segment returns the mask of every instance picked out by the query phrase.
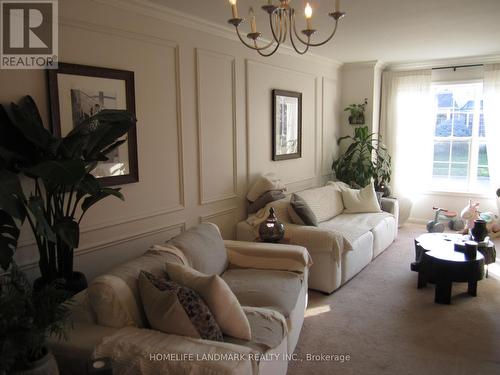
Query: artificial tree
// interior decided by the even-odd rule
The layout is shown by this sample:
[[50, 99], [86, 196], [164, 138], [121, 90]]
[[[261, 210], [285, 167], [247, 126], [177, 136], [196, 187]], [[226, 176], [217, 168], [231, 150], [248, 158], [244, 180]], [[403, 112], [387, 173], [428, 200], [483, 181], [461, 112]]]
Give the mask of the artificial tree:
[[[73, 265], [73, 250], [79, 246], [80, 222], [90, 207], [108, 196], [114, 196], [124, 200], [119, 188], [106, 188], [91, 174], [99, 162], [108, 160], [107, 155], [126, 141], [122, 138], [136, 122], [135, 116], [126, 110], [103, 110], [75, 127], [64, 137], [57, 137], [44, 127], [36, 105], [31, 96], [25, 96], [18, 105], [11, 103], [9, 114], [4, 106], [0, 106], [0, 200], [0, 209], [21, 224], [26, 220], [33, 231], [39, 253], [39, 265], [42, 283], [49, 283], [61, 277], [68, 282], [74, 278]], [[7, 225], [8, 231], [0, 237], [0, 259], [4, 268], [9, 265], [13, 252], [14, 238], [7, 232], [17, 233], [8, 219], [1, 215], [3, 225]]]
[[355, 188], [361, 188], [369, 184], [373, 179], [376, 191], [384, 191], [387, 195], [388, 185], [391, 179], [391, 157], [387, 151], [386, 146], [382, 143], [381, 138], [374, 133], [370, 133], [369, 129], [366, 127], [358, 127], [354, 129], [354, 136], [344, 136], [338, 139], [337, 144], [339, 145], [345, 140], [351, 141], [346, 151], [337, 159], [333, 161], [332, 168], [337, 179], [346, 183]]

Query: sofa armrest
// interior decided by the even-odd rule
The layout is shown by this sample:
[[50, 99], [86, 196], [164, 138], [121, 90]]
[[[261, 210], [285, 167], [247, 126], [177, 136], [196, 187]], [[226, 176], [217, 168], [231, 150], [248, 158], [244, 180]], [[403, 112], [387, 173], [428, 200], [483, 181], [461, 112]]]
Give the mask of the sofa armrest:
[[279, 244], [261, 243], [238, 241], [229, 241], [224, 241], [228, 255], [230, 265], [236, 267], [261, 269], [284, 270], [299, 272], [304, 272], [304, 269], [312, 266], [312, 261], [307, 249], [301, 246]]
[[381, 209], [386, 212], [390, 213], [395, 216], [396, 223], [398, 223], [399, 215], [399, 204], [397, 199], [395, 198], [382, 197], [381, 200]]
[[122, 374], [198, 374], [202, 375], [257, 374], [258, 370], [257, 351], [245, 346], [223, 342], [205, 340], [169, 334], [154, 330], [131, 327], [126, 327], [119, 330], [114, 334], [103, 339], [101, 343], [97, 346], [93, 354], [93, 358], [104, 357], [112, 357], [114, 364], [113, 373]]

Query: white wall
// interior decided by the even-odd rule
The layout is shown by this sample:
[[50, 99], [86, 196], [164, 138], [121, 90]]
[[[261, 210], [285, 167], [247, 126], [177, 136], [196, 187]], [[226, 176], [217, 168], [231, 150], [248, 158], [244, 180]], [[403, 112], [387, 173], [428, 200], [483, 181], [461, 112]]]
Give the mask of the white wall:
[[[224, 237], [233, 239], [235, 223], [245, 217], [245, 196], [248, 186], [258, 174], [273, 171], [277, 172], [292, 191], [320, 184], [330, 173], [330, 165], [336, 151], [335, 140], [338, 136], [339, 93], [340, 87], [337, 63], [312, 56], [300, 57], [294, 54], [284, 53], [265, 59], [246, 49], [225, 30], [155, 7], [142, 7], [135, 2], [108, 0], [60, 0], [60, 61], [71, 63], [130, 70], [135, 72], [137, 124], [140, 182], [122, 186], [126, 202], [109, 199], [91, 210], [82, 223], [81, 245], [76, 254], [76, 268], [86, 273], [90, 279], [115, 265], [144, 252], [151, 243], [163, 241], [191, 226], [203, 221], [213, 221], [221, 227]], [[271, 89], [285, 89], [303, 92], [303, 158], [278, 162], [271, 161]], [[34, 97], [47, 124], [49, 112], [44, 71], [2, 71], [0, 75], [0, 102], [6, 104], [28, 94]], [[17, 261], [33, 274], [37, 272], [37, 254], [30, 231], [23, 231], [17, 255]]]
[[[369, 101], [365, 111], [365, 124], [373, 133], [378, 133], [379, 129], [380, 103], [381, 75], [383, 65], [377, 61], [368, 61], [370, 62], [348, 63], [343, 65], [341, 71], [342, 86], [341, 97], [342, 110], [350, 104], [361, 104], [365, 97]], [[340, 130], [341, 135], [354, 134], [353, 126], [348, 123], [349, 112], [342, 111], [340, 115], [340, 121], [341, 125]], [[345, 150], [348, 146], [348, 142], [343, 142], [341, 150]]]

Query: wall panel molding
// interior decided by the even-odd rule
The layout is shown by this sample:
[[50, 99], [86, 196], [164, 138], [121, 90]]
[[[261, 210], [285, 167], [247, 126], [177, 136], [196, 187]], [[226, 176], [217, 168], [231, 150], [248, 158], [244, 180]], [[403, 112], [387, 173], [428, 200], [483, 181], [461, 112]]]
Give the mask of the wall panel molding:
[[[124, 236], [117, 237], [105, 241], [101, 241], [78, 248], [74, 253], [74, 258], [81, 256], [90, 254], [110, 247], [115, 246], [139, 239], [176, 230], [183, 233], [186, 229], [186, 222], [180, 222], [178, 223], [159, 227], [145, 231], [140, 231]], [[20, 266], [21, 270], [28, 271], [38, 267], [38, 261], [33, 261]]]
[[[236, 135], [237, 134], [236, 121], [236, 78], [235, 65], [236, 59], [234, 56], [214, 51], [196, 48], [196, 84], [197, 106], [198, 150], [199, 188], [199, 201], [201, 205], [204, 205], [238, 197], [237, 196], [237, 175], [238, 177], [237, 164]], [[202, 67], [208, 62], [204, 62], [204, 58], [219, 59], [222, 63], [229, 64], [227, 73], [230, 77], [230, 93], [225, 93], [230, 95], [230, 103], [227, 104], [231, 109], [231, 154], [230, 159], [232, 162], [231, 172], [232, 170], [232, 190], [227, 193], [219, 193], [211, 194], [206, 191], [207, 183], [209, 178], [215, 178], [212, 175], [207, 178], [207, 173], [205, 165], [205, 151], [210, 145], [205, 143], [204, 130], [208, 131], [208, 127], [213, 124], [205, 121], [206, 114], [203, 112], [204, 100], [213, 100], [213, 95], [223, 96], [222, 92], [214, 93], [209, 97], [204, 96], [202, 85], [203, 76]], [[213, 69], [209, 69], [214, 75], [215, 73]]]
[[[238, 38], [233, 28], [220, 25], [192, 15], [172, 9], [172, 8], [145, 0], [93, 0], [99, 3], [114, 7], [131, 12], [192, 29], [230, 40], [239, 42]], [[277, 53], [283, 55], [298, 57], [310, 63], [332, 65], [336, 68], [342, 66], [342, 62], [310, 52], [302, 56], [297, 55], [293, 48], [286, 45], [282, 45]]]
[[[140, 212], [133, 216], [122, 217], [111, 220], [82, 227], [81, 232], [86, 233], [99, 229], [107, 228], [138, 221], [154, 217], [177, 212], [185, 209], [185, 182], [183, 154], [184, 154], [183, 135], [181, 83], [180, 64], [180, 47], [178, 43], [171, 40], [147, 34], [128, 31], [99, 24], [62, 17], [60, 21], [61, 26], [87, 31], [95, 33], [99, 33], [154, 45], [170, 49], [172, 50], [174, 57], [175, 77], [176, 121], [176, 125], [178, 156], [178, 162], [177, 166], [179, 186], [179, 202], [173, 205], [161, 206], [156, 210]], [[34, 244], [34, 238], [21, 242], [20, 246], [28, 246]]]
[[236, 236], [236, 227], [237, 219], [238, 207], [234, 206], [233, 207], [214, 212], [209, 214], [203, 215], [199, 217], [199, 223], [207, 222], [211, 222], [218, 225], [224, 239], [234, 239]]

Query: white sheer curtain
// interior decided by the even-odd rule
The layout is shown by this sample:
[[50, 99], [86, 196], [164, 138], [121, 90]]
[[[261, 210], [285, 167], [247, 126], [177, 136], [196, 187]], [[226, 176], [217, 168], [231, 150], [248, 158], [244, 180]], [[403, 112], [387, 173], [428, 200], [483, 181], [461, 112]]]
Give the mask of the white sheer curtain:
[[431, 181], [432, 173], [433, 147], [433, 133], [434, 129], [432, 117], [431, 74], [430, 70], [384, 72], [382, 80], [382, 100], [380, 130], [382, 136], [392, 157], [392, 178], [391, 185], [396, 196], [405, 196], [411, 198], [428, 189]]
[[491, 185], [494, 190], [500, 188], [500, 64], [484, 65], [483, 101], [484, 105], [485, 127], [487, 142], [488, 161]]

